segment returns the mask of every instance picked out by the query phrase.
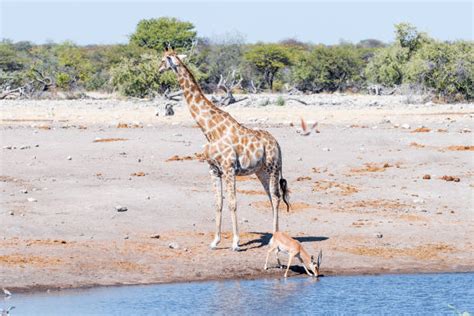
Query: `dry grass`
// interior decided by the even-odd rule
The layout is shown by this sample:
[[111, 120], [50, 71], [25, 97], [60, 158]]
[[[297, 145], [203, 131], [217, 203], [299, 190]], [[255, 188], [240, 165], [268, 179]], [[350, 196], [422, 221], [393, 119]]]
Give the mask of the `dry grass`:
[[450, 181], [456, 182], [460, 182], [460, 178], [455, 176], [451, 176], [445, 175], [439, 178], [448, 182], [452, 182]]
[[431, 132], [431, 129], [430, 129], [426, 127], [421, 127], [416, 129], [415, 129], [410, 132], [413, 133], [424, 133]]
[[446, 148], [447, 150], [454, 151], [474, 151], [474, 146], [470, 146], [468, 145], [464, 146], [460, 145], [462, 146], [450, 146]]
[[[291, 202], [290, 212], [297, 211], [305, 210], [311, 208], [312, 208], [312, 206], [304, 202]], [[260, 209], [271, 210], [271, 205], [269, 201], [259, 201], [251, 203], [251, 206]], [[286, 206], [284, 203], [280, 203], [279, 208], [280, 211], [284, 211], [286, 214]]]
[[137, 124], [132, 124], [124, 123], [120, 122], [119, 124], [118, 122], [117, 128], [143, 128], [143, 125]]
[[421, 260], [427, 260], [436, 259], [440, 258], [443, 254], [456, 251], [456, 248], [446, 244], [441, 243], [437, 244], [427, 244], [414, 247], [410, 248], [399, 248], [377, 247], [365, 247], [345, 248], [343, 251], [358, 255], [365, 256], [372, 256], [381, 257], [387, 259], [398, 257], [412, 257]]
[[354, 186], [347, 184], [334, 182], [334, 181], [325, 180], [322, 180], [315, 182], [312, 188], [312, 191], [315, 192], [325, 191], [329, 190], [341, 195], [350, 195], [359, 192], [359, 190]]
[[393, 166], [387, 163], [365, 163], [363, 167], [357, 168], [353, 168], [349, 170], [353, 173], [358, 173], [377, 172], [382, 172], [386, 170], [388, 168], [393, 167]]
[[184, 156], [174, 155], [167, 159], [166, 162], [177, 161], [183, 161], [196, 160], [202, 162], [206, 160], [205, 157], [206, 156], [202, 153], [194, 153], [193, 157], [188, 155]]
[[242, 194], [251, 195], [264, 195], [266, 194], [263, 190], [259, 191], [255, 190], [251, 190], [237, 189], [237, 192]]
[[7, 265], [16, 266], [31, 265], [37, 267], [49, 267], [53, 265], [57, 265], [62, 263], [62, 260], [60, 258], [41, 256], [37, 256], [21, 254], [12, 254], [8, 255], [0, 255], [0, 265]]
[[423, 148], [426, 146], [415, 142], [411, 142], [413, 143], [410, 143], [410, 147], [419, 148]]
[[95, 143], [102, 143], [115, 142], [122, 141], [126, 141], [129, 139], [123, 138], [99, 138], [92, 141]]

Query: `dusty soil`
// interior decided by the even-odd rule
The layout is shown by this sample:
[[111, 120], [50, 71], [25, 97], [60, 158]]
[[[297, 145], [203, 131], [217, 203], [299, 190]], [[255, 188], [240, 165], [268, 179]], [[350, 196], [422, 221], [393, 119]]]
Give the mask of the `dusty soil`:
[[[223, 226], [225, 233], [219, 249], [212, 251], [208, 246], [212, 240], [214, 228], [214, 199], [206, 163], [200, 161], [199, 153], [205, 140], [184, 106], [178, 106], [174, 117], [156, 117], [153, 102], [114, 100], [46, 101], [0, 101], [1, 116], [0, 239], [0, 286], [15, 290], [49, 289], [101, 285], [154, 283], [231, 278], [281, 277], [283, 273], [277, 269], [263, 270], [272, 217], [268, 201], [255, 177], [241, 177], [238, 182], [238, 214], [243, 252], [231, 252], [230, 217], [225, 209]], [[251, 107], [237, 106], [228, 108], [234, 117], [251, 127], [268, 129], [279, 141], [283, 151], [284, 175], [291, 191], [292, 210], [288, 213], [282, 204], [280, 228], [298, 238], [311, 254], [323, 249], [322, 272], [327, 275], [344, 274], [449, 271], [474, 271], [473, 163], [473, 105], [406, 105], [394, 99], [382, 99], [377, 107], [365, 97], [347, 96], [351, 102], [339, 96], [335, 105], [332, 96], [321, 95], [319, 104]], [[320, 133], [302, 136], [296, 132], [300, 116], [311, 122], [317, 121]], [[295, 261], [292, 276], [303, 272]], [[128, 211], [118, 212], [116, 206], [124, 206]], [[453, 181], [442, 180], [444, 176], [452, 177]]]

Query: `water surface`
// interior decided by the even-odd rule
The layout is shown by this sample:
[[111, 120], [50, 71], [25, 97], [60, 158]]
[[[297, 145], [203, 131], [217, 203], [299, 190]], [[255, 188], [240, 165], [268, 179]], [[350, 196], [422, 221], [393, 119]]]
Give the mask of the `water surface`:
[[350, 276], [324, 277], [317, 280], [311, 278], [297, 277], [286, 280], [282, 279], [247, 280], [200, 282], [145, 286], [106, 287], [83, 290], [69, 290], [58, 292], [31, 294], [15, 294], [8, 300], [2, 302], [3, 308], [13, 305], [17, 307], [10, 314], [15, 315], [176, 315], [191, 314], [198, 315], [212, 314], [229, 315], [256, 314], [260, 315], [291, 314], [392, 314], [455, 315], [456, 313], [449, 305], [454, 306], [460, 312], [468, 311], [472, 314], [474, 310], [474, 273], [453, 273], [447, 274], [390, 275], [372, 276]]

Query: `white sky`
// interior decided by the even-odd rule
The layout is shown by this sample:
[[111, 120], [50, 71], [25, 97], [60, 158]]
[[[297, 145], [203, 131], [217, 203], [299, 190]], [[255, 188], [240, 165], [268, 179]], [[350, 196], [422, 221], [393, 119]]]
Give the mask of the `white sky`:
[[90, 0], [76, 1], [26, 1], [0, 0], [0, 38], [8, 38], [15, 41], [26, 40], [41, 43], [51, 40], [57, 42], [69, 40], [79, 44], [94, 44], [125, 43], [140, 19], [170, 16], [191, 22], [195, 25], [199, 36], [214, 37], [229, 33], [241, 33], [248, 42], [265, 41], [270, 42], [293, 37], [305, 42], [332, 44], [338, 43], [341, 39], [354, 42], [372, 37], [386, 42], [393, 41], [393, 24], [401, 22], [409, 22], [415, 25], [421, 30], [440, 40], [473, 39], [473, 1], [354, 1], [266, 1], [175, 1], [171, 2], [159, 1], [94, 1]]

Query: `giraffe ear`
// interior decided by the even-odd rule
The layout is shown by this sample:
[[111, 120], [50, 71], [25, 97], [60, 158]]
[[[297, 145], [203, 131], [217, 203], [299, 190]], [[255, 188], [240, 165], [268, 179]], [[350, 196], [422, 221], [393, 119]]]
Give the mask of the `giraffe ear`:
[[183, 59], [187, 58], [187, 55], [183, 54], [178, 54], [177, 57], [181, 60], [185, 60]]

